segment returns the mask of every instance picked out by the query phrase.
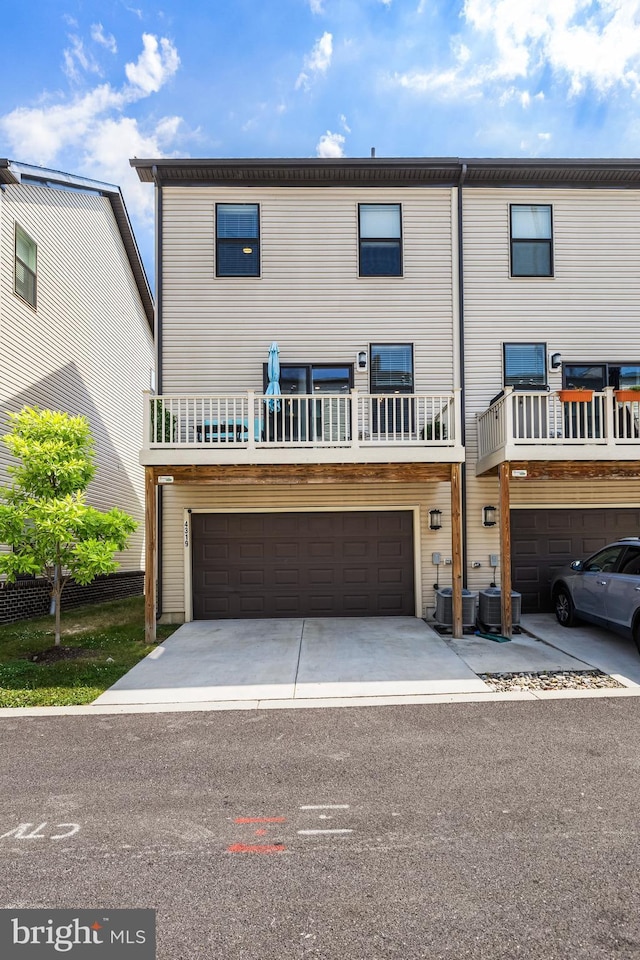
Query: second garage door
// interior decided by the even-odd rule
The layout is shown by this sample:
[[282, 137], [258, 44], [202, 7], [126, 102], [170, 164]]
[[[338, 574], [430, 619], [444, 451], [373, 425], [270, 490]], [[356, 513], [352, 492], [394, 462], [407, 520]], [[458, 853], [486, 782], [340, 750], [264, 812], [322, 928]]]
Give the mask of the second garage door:
[[577, 509], [519, 509], [511, 511], [512, 565], [513, 588], [522, 594], [522, 611], [527, 613], [552, 611], [550, 584], [554, 571], [573, 560], [585, 558], [607, 544], [623, 536], [637, 536], [640, 532], [640, 510], [633, 508], [604, 508]]
[[395, 616], [415, 614], [413, 516], [410, 511], [219, 514], [196, 513], [192, 515], [192, 575], [194, 619], [355, 616]]

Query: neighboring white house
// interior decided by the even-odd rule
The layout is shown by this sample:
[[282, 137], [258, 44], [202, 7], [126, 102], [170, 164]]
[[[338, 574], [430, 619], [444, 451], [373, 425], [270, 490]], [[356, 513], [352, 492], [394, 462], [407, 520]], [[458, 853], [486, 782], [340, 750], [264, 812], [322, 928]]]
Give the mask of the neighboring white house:
[[[73, 600], [141, 593], [144, 562], [144, 477], [138, 458], [142, 418], [140, 393], [150, 385], [154, 367], [153, 300], [119, 187], [7, 160], [0, 161], [0, 431], [7, 429], [6, 413], [30, 404], [87, 416], [95, 442], [98, 472], [89, 489], [89, 502], [103, 510], [116, 505], [134, 516], [140, 524], [128, 550], [119, 556], [120, 573], [99, 580], [87, 590], [72, 588]], [[0, 589], [0, 619], [14, 619], [46, 608], [46, 593], [39, 582], [20, 582], [14, 587]], [[6, 479], [8, 452], [0, 445], [0, 482]]]
[[[489, 553], [502, 553], [510, 556], [513, 587], [522, 594], [522, 609], [528, 612], [552, 610], [551, 572], [572, 559], [584, 558], [620, 536], [640, 536], [640, 391], [621, 395], [620, 388], [640, 387], [640, 162], [619, 160], [565, 160], [505, 161], [469, 161], [467, 185], [463, 188], [466, 451], [467, 475], [465, 503], [469, 586], [476, 591], [484, 586]], [[482, 526], [483, 507], [501, 505], [504, 522], [493, 527]], [[578, 401], [578, 386], [594, 391]]]
[[[497, 580], [502, 587], [504, 631], [511, 630], [511, 573], [528, 609], [547, 607], [549, 569], [622, 533], [640, 533], [640, 449], [637, 402], [614, 397], [614, 388], [640, 382], [637, 213], [640, 202], [640, 164], [630, 161], [514, 161], [371, 158], [315, 160], [132, 160], [142, 181], [156, 184], [158, 265], [157, 394], [148, 396], [142, 462], [146, 469], [148, 502], [147, 627], [151, 635], [155, 610], [153, 563], [157, 533], [159, 612], [166, 618], [427, 614], [433, 609], [435, 585], [453, 587], [453, 632], [463, 629], [462, 585], [478, 590]], [[279, 344], [281, 401], [269, 400], [268, 348]], [[596, 388], [592, 400], [563, 401], [555, 388], [587, 380]], [[153, 508], [158, 485], [162, 490], [158, 531]]]

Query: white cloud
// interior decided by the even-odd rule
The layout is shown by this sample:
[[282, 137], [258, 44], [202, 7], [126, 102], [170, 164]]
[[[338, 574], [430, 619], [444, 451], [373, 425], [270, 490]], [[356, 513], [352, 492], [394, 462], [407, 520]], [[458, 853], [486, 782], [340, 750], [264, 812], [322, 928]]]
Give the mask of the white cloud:
[[324, 13], [323, 0], [309, 0], [310, 11], [314, 14], [319, 15]]
[[638, 89], [640, 65], [640, 0], [518, 0], [517, 5], [510, 0], [466, 0], [463, 15], [469, 25], [492, 42], [495, 52], [493, 63], [493, 76], [508, 78], [525, 77], [538, 67], [548, 65], [556, 74], [567, 78], [571, 93], [579, 93], [588, 82], [602, 94], [618, 83]]
[[346, 116], [342, 113], [340, 116], [340, 121], [342, 126], [345, 131], [345, 132], [350, 133], [351, 129], [348, 125]]
[[316, 147], [316, 155], [321, 158], [338, 158], [344, 156], [343, 146], [345, 142], [345, 137], [341, 134], [327, 131], [320, 139]]
[[143, 95], [157, 92], [162, 86], [178, 69], [180, 61], [177, 51], [173, 44], [166, 38], [158, 38], [153, 35], [144, 33], [143, 38], [143, 49], [136, 63], [128, 63], [125, 67], [125, 73], [133, 87], [138, 87]]
[[141, 183], [129, 163], [129, 158], [159, 157], [164, 155], [169, 131], [176, 131], [180, 118], [165, 118], [149, 131], [145, 133], [134, 118], [129, 117], [106, 118], [93, 128], [84, 153], [84, 172], [90, 177], [121, 186], [124, 191], [129, 212], [147, 227], [152, 227], [154, 210], [153, 192], [148, 189], [149, 185]]
[[102, 24], [98, 23], [91, 26], [91, 36], [94, 41], [95, 42], [105, 47], [110, 52], [115, 54], [117, 51], [117, 44], [115, 38], [112, 34], [106, 35]]
[[122, 110], [126, 100], [124, 94], [115, 90], [107, 83], [95, 88], [85, 95], [76, 97], [72, 101], [35, 107], [20, 107], [0, 118], [0, 130], [6, 136], [17, 159], [47, 166], [52, 164], [59, 153], [73, 144], [80, 145], [106, 112]]
[[331, 33], [325, 31], [321, 38], [316, 42], [310, 54], [307, 55], [304, 60], [304, 69], [299, 75], [295, 85], [296, 89], [300, 88], [309, 89], [310, 83], [314, 76], [325, 74], [330, 66], [333, 52], [333, 37]]
[[70, 46], [63, 50], [63, 59], [64, 63], [63, 68], [64, 72], [69, 79], [74, 82], [79, 81], [81, 75], [78, 66], [83, 71], [97, 74], [101, 73], [100, 68], [92, 56], [85, 51], [83, 41], [76, 35], [69, 35]]
[[[543, 93], [532, 96], [529, 92], [532, 83], [560, 83], [570, 95], [578, 94], [588, 86], [602, 96], [617, 86], [640, 94], [640, 0], [517, 0], [464, 0], [459, 34], [451, 39], [451, 57], [441, 65], [397, 71], [392, 78], [395, 83], [408, 89], [446, 99], [484, 96], [520, 100], [522, 107], [528, 107], [533, 99], [544, 99]], [[421, 0], [418, 12], [425, 10], [426, 3]]]
[[[128, 105], [141, 100], [156, 92], [175, 72], [180, 61], [177, 52], [169, 40], [144, 34], [143, 51], [135, 64], [126, 64], [125, 71], [129, 82], [116, 89], [109, 83], [101, 84], [81, 94], [55, 102], [51, 95], [39, 105], [17, 108], [0, 118], [0, 134], [4, 136], [15, 159], [44, 166], [57, 166], [70, 172], [113, 183], [126, 187], [128, 207], [149, 225], [152, 217], [153, 191], [145, 190], [127, 161], [134, 156], [164, 156], [175, 141], [182, 124], [181, 117], [170, 116], [146, 125], [124, 114]], [[73, 167], [66, 164], [66, 152], [73, 157]]]
[[403, 74], [394, 74], [392, 78], [393, 82], [402, 87], [418, 93], [429, 93], [444, 99], [453, 100], [462, 96], [480, 96], [482, 92], [483, 77], [479, 75], [463, 75], [457, 67], [444, 71], [433, 70], [425, 72], [415, 71]]

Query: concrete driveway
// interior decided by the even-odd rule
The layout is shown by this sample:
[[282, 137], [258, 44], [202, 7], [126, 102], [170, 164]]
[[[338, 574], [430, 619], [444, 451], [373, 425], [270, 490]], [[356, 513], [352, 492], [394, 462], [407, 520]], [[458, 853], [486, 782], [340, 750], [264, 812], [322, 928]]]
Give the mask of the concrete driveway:
[[184, 625], [94, 702], [101, 704], [188, 702], [223, 700], [227, 701], [413, 695], [447, 692], [470, 692], [488, 689], [468, 665], [424, 621], [410, 617], [193, 621]]
[[424, 621], [414, 618], [351, 618], [196, 621], [184, 625], [94, 702], [102, 705], [163, 704], [222, 702], [237, 704], [266, 701], [292, 702], [381, 697], [395, 698], [488, 693], [492, 692], [477, 674], [599, 669], [615, 677], [626, 687], [640, 687], [640, 658], [634, 644], [597, 628], [583, 626], [570, 630], [560, 627], [552, 615], [523, 616], [522, 626], [532, 635], [520, 634], [507, 644], [468, 635], [459, 640], [441, 636]]

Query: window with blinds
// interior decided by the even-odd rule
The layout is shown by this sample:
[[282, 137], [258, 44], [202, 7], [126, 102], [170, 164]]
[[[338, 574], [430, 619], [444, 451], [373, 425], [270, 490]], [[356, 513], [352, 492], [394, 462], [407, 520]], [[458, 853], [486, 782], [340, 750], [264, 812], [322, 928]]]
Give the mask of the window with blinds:
[[400, 204], [359, 204], [359, 276], [402, 276], [401, 226], [401, 213]]
[[518, 277], [553, 276], [552, 242], [552, 205], [528, 204], [513, 204], [510, 209], [511, 221], [511, 276]]
[[15, 229], [15, 292], [24, 300], [35, 308], [36, 304], [37, 251], [37, 247], [35, 243], [17, 223]]
[[260, 273], [259, 238], [259, 204], [237, 204], [221, 203], [216, 205], [216, 277], [258, 277]]
[[504, 386], [533, 387], [546, 386], [547, 381], [546, 370], [546, 360], [547, 348], [545, 343], [504, 343]]
[[414, 382], [413, 369], [413, 344], [372, 344], [370, 348], [370, 387], [372, 393], [413, 393]]

